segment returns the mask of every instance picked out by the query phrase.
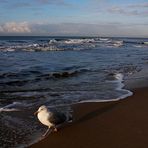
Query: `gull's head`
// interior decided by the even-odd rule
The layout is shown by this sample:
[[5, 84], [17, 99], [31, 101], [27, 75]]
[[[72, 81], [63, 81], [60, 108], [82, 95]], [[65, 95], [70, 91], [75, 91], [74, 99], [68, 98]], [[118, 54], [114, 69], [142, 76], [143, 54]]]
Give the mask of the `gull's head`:
[[44, 105], [40, 106], [39, 109], [33, 114], [35, 115], [43, 111], [47, 111], [49, 109]]
[[43, 105], [39, 107], [38, 112], [45, 111], [47, 111], [48, 110], [46, 106], [44, 105]]

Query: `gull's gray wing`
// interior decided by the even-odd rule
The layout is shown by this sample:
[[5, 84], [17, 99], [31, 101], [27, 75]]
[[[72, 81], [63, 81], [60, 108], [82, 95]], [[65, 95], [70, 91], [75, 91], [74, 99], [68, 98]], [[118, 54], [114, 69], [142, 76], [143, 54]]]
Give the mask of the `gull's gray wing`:
[[65, 114], [57, 111], [52, 111], [50, 116], [49, 119], [51, 123], [56, 124], [54, 125], [60, 124], [64, 122], [66, 122], [67, 118]]

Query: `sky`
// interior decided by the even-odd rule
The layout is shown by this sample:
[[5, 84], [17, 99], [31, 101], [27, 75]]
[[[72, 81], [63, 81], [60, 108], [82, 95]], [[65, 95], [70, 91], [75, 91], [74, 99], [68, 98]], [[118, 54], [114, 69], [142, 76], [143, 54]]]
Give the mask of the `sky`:
[[0, 0], [0, 35], [29, 35], [62, 36], [110, 36], [131, 37], [148, 37], [148, 0], [24, 0]]

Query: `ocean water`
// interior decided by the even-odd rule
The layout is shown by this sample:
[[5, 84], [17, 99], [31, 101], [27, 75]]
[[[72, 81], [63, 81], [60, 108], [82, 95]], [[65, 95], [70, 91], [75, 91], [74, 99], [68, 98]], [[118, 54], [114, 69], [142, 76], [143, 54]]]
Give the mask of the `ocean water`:
[[71, 111], [69, 105], [81, 102], [93, 102], [116, 101], [133, 94], [128, 90], [123, 89], [124, 85], [124, 79], [129, 76], [141, 70], [143, 66], [148, 63], [148, 39], [130, 38], [110, 38], [88, 37], [87, 38], [81, 37], [4, 37], [0, 37], [0, 147], [18, 147], [28, 145], [40, 137], [45, 130], [44, 126], [40, 125], [33, 113], [40, 105], [44, 104], [51, 108], [55, 108], [61, 111], [66, 112]]

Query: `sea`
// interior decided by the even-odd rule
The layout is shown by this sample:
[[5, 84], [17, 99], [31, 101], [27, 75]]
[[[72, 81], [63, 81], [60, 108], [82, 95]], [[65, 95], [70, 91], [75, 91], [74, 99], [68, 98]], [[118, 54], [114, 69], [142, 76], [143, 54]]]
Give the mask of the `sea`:
[[39, 106], [44, 105], [48, 106], [50, 108], [54, 108], [62, 112], [72, 112], [71, 106], [72, 104], [88, 102], [100, 102], [117, 101], [121, 99], [124, 99], [128, 96], [132, 95], [132, 92], [124, 88], [124, 82], [127, 77], [142, 70], [143, 66], [148, 64], [148, 38], [137, 38], [105, 37], [66, 37], [22, 36], [1, 36], [0, 39], [0, 147], [4, 148], [19, 147], [26, 147], [40, 139], [42, 134], [46, 131], [46, 127], [40, 124], [36, 116], [33, 115], [33, 111], [37, 110]]

